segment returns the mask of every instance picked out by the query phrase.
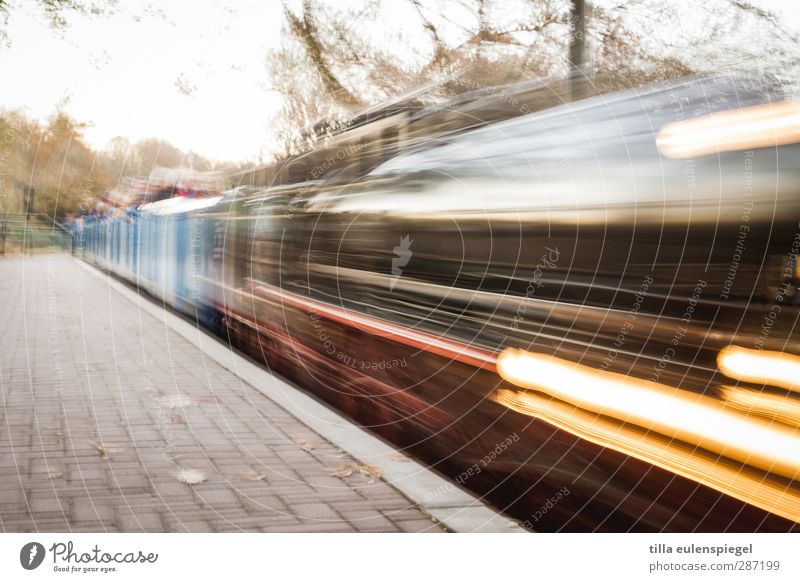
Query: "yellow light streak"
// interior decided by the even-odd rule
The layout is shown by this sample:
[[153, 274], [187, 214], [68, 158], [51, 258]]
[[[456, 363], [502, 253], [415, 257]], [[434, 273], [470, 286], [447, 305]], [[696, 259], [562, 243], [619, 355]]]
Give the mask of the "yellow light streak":
[[800, 357], [776, 351], [765, 351], [745, 348], [731, 345], [724, 348], [719, 352], [717, 360], [720, 370], [727, 376], [736, 380], [776, 386], [794, 392], [800, 392]]
[[609, 416], [687, 443], [747, 464], [793, 479], [800, 476], [800, 439], [793, 429], [748, 416], [725, 406], [717, 399], [685, 391], [668, 386], [595, 369], [550, 356], [507, 348], [498, 358], [498, 372], [505, 379], [519, 386], [540, 391], [585, 410]]
[[672, 441], [654, 433], [635, 428], [581, 409], [544, 395], [533, 392], [502, 389], [496, 392], [493, 397], [495, 401], [515, 411], [537, 418], [595, 444], [618, 451], [692, 480], [784, 518], [800, 523], [800, 492], [787, 486], [785, 481], [771, 477], [737, 463], [729, 462], [677, 441]]
[[747, 413], [761, 415], [795, 427], [800, 427], [800, 400], [784, 394], [763, 393], [759, 391], [739, 387], [723, 386], [721, 390], [721, 397], [727, 404]]
[[707, 115], [684, 121], [670, 123], [661, 128], [656, 138], [658, 148], [662, 155], [668, 158], [681, 159], [721, 152], [746, 150], [790, 144], [800, 142], [800, 104], [793, 101], [785, 101]]

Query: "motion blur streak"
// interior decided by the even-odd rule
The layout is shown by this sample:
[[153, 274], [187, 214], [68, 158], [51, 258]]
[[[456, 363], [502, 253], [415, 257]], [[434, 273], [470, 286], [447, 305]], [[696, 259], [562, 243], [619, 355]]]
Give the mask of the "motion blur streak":
[[687, 392], [668, 386], [595, 369], [550, 356], [509, 348], [500, 353], [497, 364], [499, 374], [506, 380], [522, 387], [540, 391], [587, 411], [604, 415], [672, 439], [676, 439], [762, 470], [794, 479], [800, 474], [800, 439], [794, 430], [786, 426], [773, 424], [732, 410], [716, 399]]
[[[793, 107], [784, 103], [793, 93], [772, 77], [725, 75], [694, 77], [625, 90], [616, 75], [591, 80], [598, 94], [572, 101], [569, 79], [532, 80], [498, 89], [483, 87], [451, 99], [421, 93], [366, 110], [339, 128], [314, 127], [315, 147], [272, 164], [231, 174], [225, 194], [199, 180], [195, 195], [177, 196], [172, 186], [130, 194], [131, 205], [85, 216], [76, 225], [76, 251], [92, 264], [123, 279], [206, 328], [230, 345], [457, 482], [511, 434], [521, 438], [464, 486], [523, 522], [566, 485], [571, 492], [536, 523], [539, 531], [800, 531], [800, 509], [793, 495], [800, 496], [800, 430], [793, 411], [767, 399], [722, 390], [728, 385], [800, 401], [800, 393], [738, 382], [721, 373], [716, 361], [721, 350], [733, 344], [799, 354], [800, 278], [796, 276], [800, 237], [800, 143], [680, 159], [665, 159], [655, 142], [660, 129], [691, 119], [710, 124], [708, 147], [747, 138], [789, 139]], [[681, 131], [665, 130], [665, 145], [686, 154]], [[693, 149], [705, 134], [686, 131], [686, 143]], [[507, 347], [540, 353], [506, 352], [504, 368], [498, 370], [498, 357]], [[745, 108], [750, 111], [730, 117], [712, 115]], [[744, 135], [761, 120], [767, 129]], [[714, 126], [739, 128], [726, 134]]]
[[[266, 285], [255, 285], [254, 289], [256, 293], [278, 301], [282, 304], [289, 304], [300, 307], [308, 313], [319, 313], [330, 319], [383, 338], [394, 340], [413, 347], [440, 355], [481, 368], [495, 371], [495, 359], [492, 352], [406, 328], [339, 308], [320, 302], [303, 298]], [[263, 300], [258, 294], [247, 297]]]
[[723, 493], [794, 521], [800, 520], [800, 495], [785, 482], [746, 466], [723, 459], [687, 445], [641, 429], [606, 418], [534, 392], [500, 389], [492, 396], [495, 401], [515, 411], [538, 418], [593, 443], [621, 452], [705, 485]]
[[800, 392], [800, 357], [776, 351], [763, 351], [730, 345], [720, 350], [717, 359], [720, 370], [727, 376], [737, 380], [761, 384], [770, 384], [794, 392]]
[[721, 396], [729, 405], [749, 413], [762, 415], [796, 427], [800, 427], [800, 400], [794, 399], [790, 395], [765, 393], [760, 391], [728, 386], [720, 388]]
[[669, 123], [660, 130], [656, 139], [659, 151], [667, 158], [687, 158], [720, 152], [737, 151], [790, 144], [800, 142], [800, 104], [790, 101], [760, 105], [739, 110], [729, 111], [703, 116], [691, 120]]

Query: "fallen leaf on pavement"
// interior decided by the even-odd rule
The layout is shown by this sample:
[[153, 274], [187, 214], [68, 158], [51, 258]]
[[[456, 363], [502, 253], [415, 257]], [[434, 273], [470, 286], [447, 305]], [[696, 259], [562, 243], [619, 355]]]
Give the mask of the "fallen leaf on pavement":
[[192, 406], [196, 406], [196, 401], [191, 397], [179, 394], [164, 397], [159, 399], [160, 403], [167, 408], [171, 409], [191, 407]]
[[250, 481], [263, 481], [267, 476], [256, 471], [250, 471], [245, 473], [240, 474], [239, 477], [241, 480]]
[[198, 484], [203, 482], [207, 480], [206, 476], [202, 472], [198, 470], [190, 469], [183, 469], [176, 474], [176, 479], [180, 482], [191, 485]]
[[309, 451], [313, 450], [316, 445], [316, 443], [307, 439], [294, 439], [294, 443], [298, 445], [305, 451]]
[[367, 477], [372, 479], [376, 479], [381, 478], [383, 474], [381, 468], [374, 465], [364, 464], [360, 464], [358, 467], [359, 472], [363, 475]]
[[356, 468], [352, 465], [348, 464], [345, 464], [330, 470], [330, 474], [334, 476], [342, 478], [347, 477], [353, 474]]
[[124, 452], [124, 447], [118, 445], [99, 442], [95, 441], [91, 441], [91, 443], [100, 454], [101, 458], [106, 459], [110, 458], [110, 455]]

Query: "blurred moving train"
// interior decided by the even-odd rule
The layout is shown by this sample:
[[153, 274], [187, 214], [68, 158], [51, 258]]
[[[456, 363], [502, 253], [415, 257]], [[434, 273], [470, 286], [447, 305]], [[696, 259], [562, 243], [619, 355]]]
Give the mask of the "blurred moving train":
[[[304, 170], [267, 187], [239, 187], [223, 196], [196, 199], [172, 198], [143, 205], [121, 217], [87, 221], [80, 237], [84, 257], [202, 323], [234, 345], [533, 528], [540, 531], [791, 531], [800, 520], [800, 336], [797, 332], [800, 235], [800, 108], [769, 80], [716, 75], [600, 95], [551, 107], [555, 91], [547, 84], [518, 85], [512, 97], [488, 93], [410, 112], [398, 110], [346, 129], [337, 146], [296, 160]], [[392, 147], [401, 136], [418, 135], [402, 148]], [[362, 137], [377, 126], [378, 143]]]

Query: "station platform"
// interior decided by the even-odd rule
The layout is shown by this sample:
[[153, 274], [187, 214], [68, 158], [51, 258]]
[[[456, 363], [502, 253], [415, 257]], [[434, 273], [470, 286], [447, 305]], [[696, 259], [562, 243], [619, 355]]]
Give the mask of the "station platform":
[[517, 524], [297, 389], [227, 348], [224, 343], [78, 259], [58, 252], [4, 257], [0, 261], [0, 528], [8, 532], [50, 531], [167, 532], [244, 531], [283, 532], [367, 532], [522, 531]]

